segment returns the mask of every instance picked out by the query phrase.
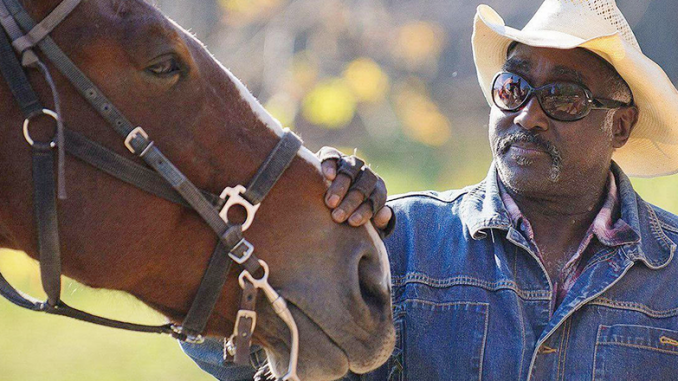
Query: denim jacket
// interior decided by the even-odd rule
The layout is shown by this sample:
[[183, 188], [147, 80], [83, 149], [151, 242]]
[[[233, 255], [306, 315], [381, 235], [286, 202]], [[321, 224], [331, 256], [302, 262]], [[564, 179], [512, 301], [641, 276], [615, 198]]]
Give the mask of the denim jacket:
[[[612, 169], [618, 183], [621, 217], [636, 232], [618, 246], [603, 248], [591, 257], [582, 273], [556, 310], [551, 310], [552, 288], [545, 270], [521, 233], [512, 226], [501, 199], [494, 166], [482, 183], [458, 191], [413, 193], [395, 197], [389, 203], [398, 218], [393, 234], [386, 241], [392, 270], [394, 317], [397, 335], [396, 348], [386, 364], [368, 375], [348, 377], [365, 380], [590, 380], [620, 380], [625, 379], [678, 380], [678, 263], [672, 260], [678, 238], [678, 217], [645, 202], [635, 193], [629, 180], [614, 163]], [[199, 358], [195, 349], [188, 354]]]

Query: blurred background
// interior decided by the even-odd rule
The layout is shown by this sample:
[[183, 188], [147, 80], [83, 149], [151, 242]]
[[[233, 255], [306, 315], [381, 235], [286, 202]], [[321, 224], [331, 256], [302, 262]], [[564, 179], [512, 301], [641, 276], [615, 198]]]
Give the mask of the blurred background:
[[[350, 154], [355, 149], [385, 180], [391, 194], [428, 189], [442, 190], [462, 187], [483, 180], [491, 159], [486, 133], [489, 109], [477, 84], [471, 49], [472, 20], [478, 3], [489, 4], [501, 14], [508, 25], [523, 28], [542, 0], [250, 0], [155, 0], [163, 12], [196, 35], [216, 57], [240, 79], [275, 117], [304, 137], [306, 146], [315, 151], [325, 144], [338, 147]], [[67, 380], [210, 380], [182, 354], [176, 342], [169, 338], [123, 332], [24, 311], [0, 299], [0, 381]], [[676, 84], [678, 80], [678, 3], [674, 0], [617, 0], [646, 54], [661, 65]], [[127, 295], [90, 289], [68, 280], [64, 284], [64, 298], [69, 304], [108, 316], [158, 324], [164, 319]], [[16, 287], [42, 298], [37, 264], [20, 252], [0, 250], [0, 269]], [[678, 214], [677, 176], [656, 179], [633, 180], [638, 192], [647, 200]]]

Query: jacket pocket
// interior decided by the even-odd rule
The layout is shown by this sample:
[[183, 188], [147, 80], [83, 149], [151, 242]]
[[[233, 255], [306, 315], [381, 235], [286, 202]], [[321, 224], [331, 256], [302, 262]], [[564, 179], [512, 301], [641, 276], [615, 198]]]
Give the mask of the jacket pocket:
[[599, 325], [595, 348], [593, 380], [678, 380], [678, 331], [638, 325], [621, 325]]
[[489, 318], [489, 307], [487, 303], [467, 302], [458, 302], [440, 303], [418, 300], [407, 300], [400, 306], [402, 317], [400, 329], [402, 348], [401, 358], [402, 374], [401, 379], [414, 381], [425, 380], [480, 380], [482, 376], [482, 365]]

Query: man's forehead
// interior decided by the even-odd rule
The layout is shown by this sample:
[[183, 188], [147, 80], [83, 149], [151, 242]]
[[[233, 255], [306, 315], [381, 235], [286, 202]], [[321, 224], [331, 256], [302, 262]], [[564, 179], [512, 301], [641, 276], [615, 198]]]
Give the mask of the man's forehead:
[[569, 50], [540, 48], [531, 47], [526, 45], [518, 44], [514, 48], [509, 50], [509, 54], [507, 59], [503, 66], [503, 70], [527, 75], [537, 68], [536, 66], [547, 62], [548, 72], [548, 76], [556, 79], [569, 81], [587, 85], [594, 78], [599, 77], [600, 70], [604, 69], [604, 65], [601, 58], [582, 48], [578, 48]]
[[[569, 66], [561, 64], [556, 64], [550, 70], [550, 75], [556, 78], [581, 84], [585, 84], [587, 80], [586, 76], [581, 71]], [[530, 73], [534, 66], [532, 62], [529, 58], [513, 57], [509, 57], [502, 67], [502, 71], [512, 72], [518, 74], [526, 74]]]

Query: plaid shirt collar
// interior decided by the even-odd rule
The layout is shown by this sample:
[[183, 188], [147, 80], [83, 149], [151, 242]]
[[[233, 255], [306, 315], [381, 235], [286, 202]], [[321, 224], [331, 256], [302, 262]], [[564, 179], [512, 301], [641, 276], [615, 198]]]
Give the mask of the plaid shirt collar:
[[[628, 241], [628, 233], [633, 230], [625, 221], [618, 217], [618, 194], [616, 182], [614, 175], [610, 170], [608, 177], [606, 198], [601, 208], [588, 229], [580, 246], [576, 253], [583, 251], [594, 236], [604, 245], [612, 247], [620, 245]], [[498, 183], [501, 197], [511, 222], [515, 228], [522, 232], [530, 242], [534, 242], [534, 233], [530, 223], [522, 213], [513, 199], [505, 189], [500, 180]]]
[[[617, 186], [614, 174], [610, 170], [607, 185], [607, 196], [602, 206], [579, 245], [575, 253], [570, 257], [565, 265], [561, 270], [558, 279], [554, 280], [554, 290], [551, 309], [555, 310], [575, 283], [585, 268], [586, 262], [593, 253], [592, 242], [594, 237], [603, 245], [610, 247], [619, 246], [628, 242], [630, 237], [635, 237], [635, 232], [623, 219], [619, 218], [619, 207]], [[522, 213], [513, 199], [504, 188], [503, 184], [498, 179], [499, 190], [501, 197], [512, 224], [515, 228], [522, 232], [534, 251], [543, 262], [543, 258], [534, 239], [534, 233], [530, 223]]]

